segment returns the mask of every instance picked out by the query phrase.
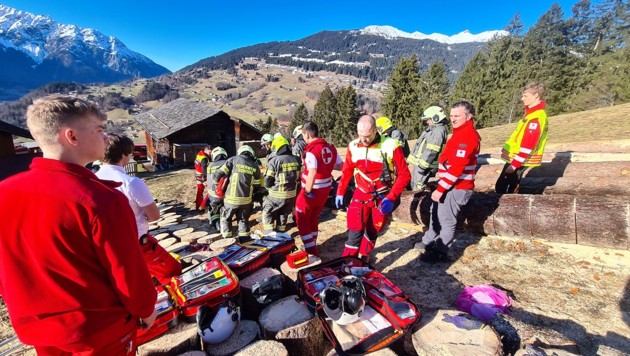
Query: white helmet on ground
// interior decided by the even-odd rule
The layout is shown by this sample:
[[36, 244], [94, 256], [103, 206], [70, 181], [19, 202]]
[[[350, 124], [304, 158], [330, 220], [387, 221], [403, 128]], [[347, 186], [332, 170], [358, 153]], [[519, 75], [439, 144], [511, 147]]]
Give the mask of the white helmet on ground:
[[345, 325], [353, 323], [359, 320], [363, 314], [366, 302], [366, 292], [361, 279], [352, 275], [343, 278], [336, 284], [331, 283], [320, 292], [320, 296], [325, 314], [339, 325]]
[[201, 337], [203, 341], [209, 344], [218, 344], [223, 342], [229, 338], [236, 328], [240, 320], [240, 309], [235, 303], [230, 300], [226, 300], [215, 310], [205, 305], [201, 306], [198, 310], [196, 318], [198, 328], [197, 332]]

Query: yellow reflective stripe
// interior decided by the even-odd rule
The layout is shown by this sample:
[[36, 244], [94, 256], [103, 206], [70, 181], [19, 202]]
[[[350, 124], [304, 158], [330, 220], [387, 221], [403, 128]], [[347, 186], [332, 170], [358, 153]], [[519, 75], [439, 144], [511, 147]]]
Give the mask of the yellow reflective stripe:
[[283, 192], [272, 190], [269, 191], [269, 196], [272, 197], [276, 198], [285, 199], [292, 198], [296, 196], [296, 190], [286, 191], [281, 191]]
[[439, 145], [438, 145], [427, 143], [427, 148], [434, 151], [439, 152], [441, 150], [441, 146]]
[[230, 180], [231, 183], [233, 183], [229, 185], [230, 187], [229, 193], [226, 195], [232, 196], [236, 196], [237, 192], [238, 184], [238, 173], [232, 173]]
[[275, 177], [275, 171], [271, 170], [272, 169], [267, 169], [265, 173], [265, 176]]
[[248, 204], [252, 202], [252, 196], [246, 197], [245, 197], [225, 196], [227, 197], [224, 198], [224, 202], [227, 203], [234, 205], [243, 205]]

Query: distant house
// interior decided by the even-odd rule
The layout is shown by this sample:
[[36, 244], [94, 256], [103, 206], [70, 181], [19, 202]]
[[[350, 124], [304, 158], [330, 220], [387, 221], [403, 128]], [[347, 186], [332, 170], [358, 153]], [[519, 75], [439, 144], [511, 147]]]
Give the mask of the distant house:
[[17, 136], [32, 139], [33, 138], [29, 131], [24, 129], [0, 120], [0, 180], [17, 173], [27, 170], [30, 163], [34, 157], [38, 156], [37, 154], [33, 154], [27, 150], [25, 154], [17, 154], [12, 136]]
[[235, 154], [238, 147], [245, 141], [253, 141], [257, 144], [262, 136], [262, 132], [243, 120], [231, 118], [228, 114], [222, 111], [188, 99], [181, 98], [146, 112], [134, 115], [135, 120], [145, 129], [148, 156], [156, 163], [170, 165], [183, 165], [193, 163], [197, 151], [203, 148], [204, 144], [209, 144], [213, 147], [221, 146], [231, 155]]

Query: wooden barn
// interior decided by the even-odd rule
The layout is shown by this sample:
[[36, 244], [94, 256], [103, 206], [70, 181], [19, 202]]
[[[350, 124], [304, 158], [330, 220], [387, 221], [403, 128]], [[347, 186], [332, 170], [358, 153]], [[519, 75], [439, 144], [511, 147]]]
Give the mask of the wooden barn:
[[164, 166], [192, 164], [198, 151], [208, 144], [213, 147], [222, 146], [230, 155], [234, 155], [242, 142], [249, 141], [259, 142], [262, 134], [258, 129], [243, 120], [230, 118], [225, 112], [188, 99], [181, 98], [164, 105], [143, 113], [133, 116], [145, 131], [148, 156], [156, 163]]
[[0, 120], [0, 180], [17, 173], [27, 170], [33, 158], [42, 155], [29, 152], [27, 148], [24, 153], [16, 151], [13, 139], [13, 136], [17, 136], [32, 139], [34, 139], [28, 130], [27, 130]]

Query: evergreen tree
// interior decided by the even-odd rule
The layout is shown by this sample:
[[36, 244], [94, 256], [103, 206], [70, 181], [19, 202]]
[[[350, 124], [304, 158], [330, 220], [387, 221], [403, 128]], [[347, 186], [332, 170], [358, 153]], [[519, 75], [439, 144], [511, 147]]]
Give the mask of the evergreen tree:
[[[443, 62], [436, 62], [431, 65], [429, 70], [420, 76], [419, 85], [419, 100], [420, 108], [422, 109], [432, 105], [438, 105], [445, 107], [448, 101], [449, 85], [446, 67]], [[416, 120], [417, 131], [421, 131], [422, 129], [420, 120]]]
[[332, 143], [337, 146], [344, 146], [348, 144], [355, 135], [356, 131], [356, 127], [360, 114], [357, 108], [357, 95], [355, 90], [350, 84], [346, 87], [342, 87], [335, 95], [336, 99], [337, 122], [332, 133]]
[[314, 107], [312, 119], [318, 125], [321, 137], [331, 140], [333, 131], [335, 130], [336, 120], [336, 100], [332, 91], [327, 84]]
[[479, 51], [467, 65], [455, 84], [451, 98], [451, 104], [463, 100], [470, 102], [476, 109], [477, 114], [476, 123], [477, 128], [481, 128], [489, 126], [487, 120], [487, 116], [483, 114], [485, 104], [489, 95], [488, 74], [487, 75], [488, 67], [488, 54], [483, 51]]
[[298, 107], [291, 121], [290, 122], [288, 129], [288, 133], [291, 134], [295, 128], [296, 127], [303, 124], [304, 122], [308, 120], [308, 111], [304, 103], [302, 102]]
[[417, 57], [413, 54], [410, 58], [402, 57], [396, 65], [388, 79], [388, 87], [385, 92], [382, 105], [382, 109], [383, 113], [396, 123], [400, 130], [407, 134], [410, 140], [419, 137], [419, 131], [415, 123], [420, 116], [421, 112], [418, 93], [419, 73]]

